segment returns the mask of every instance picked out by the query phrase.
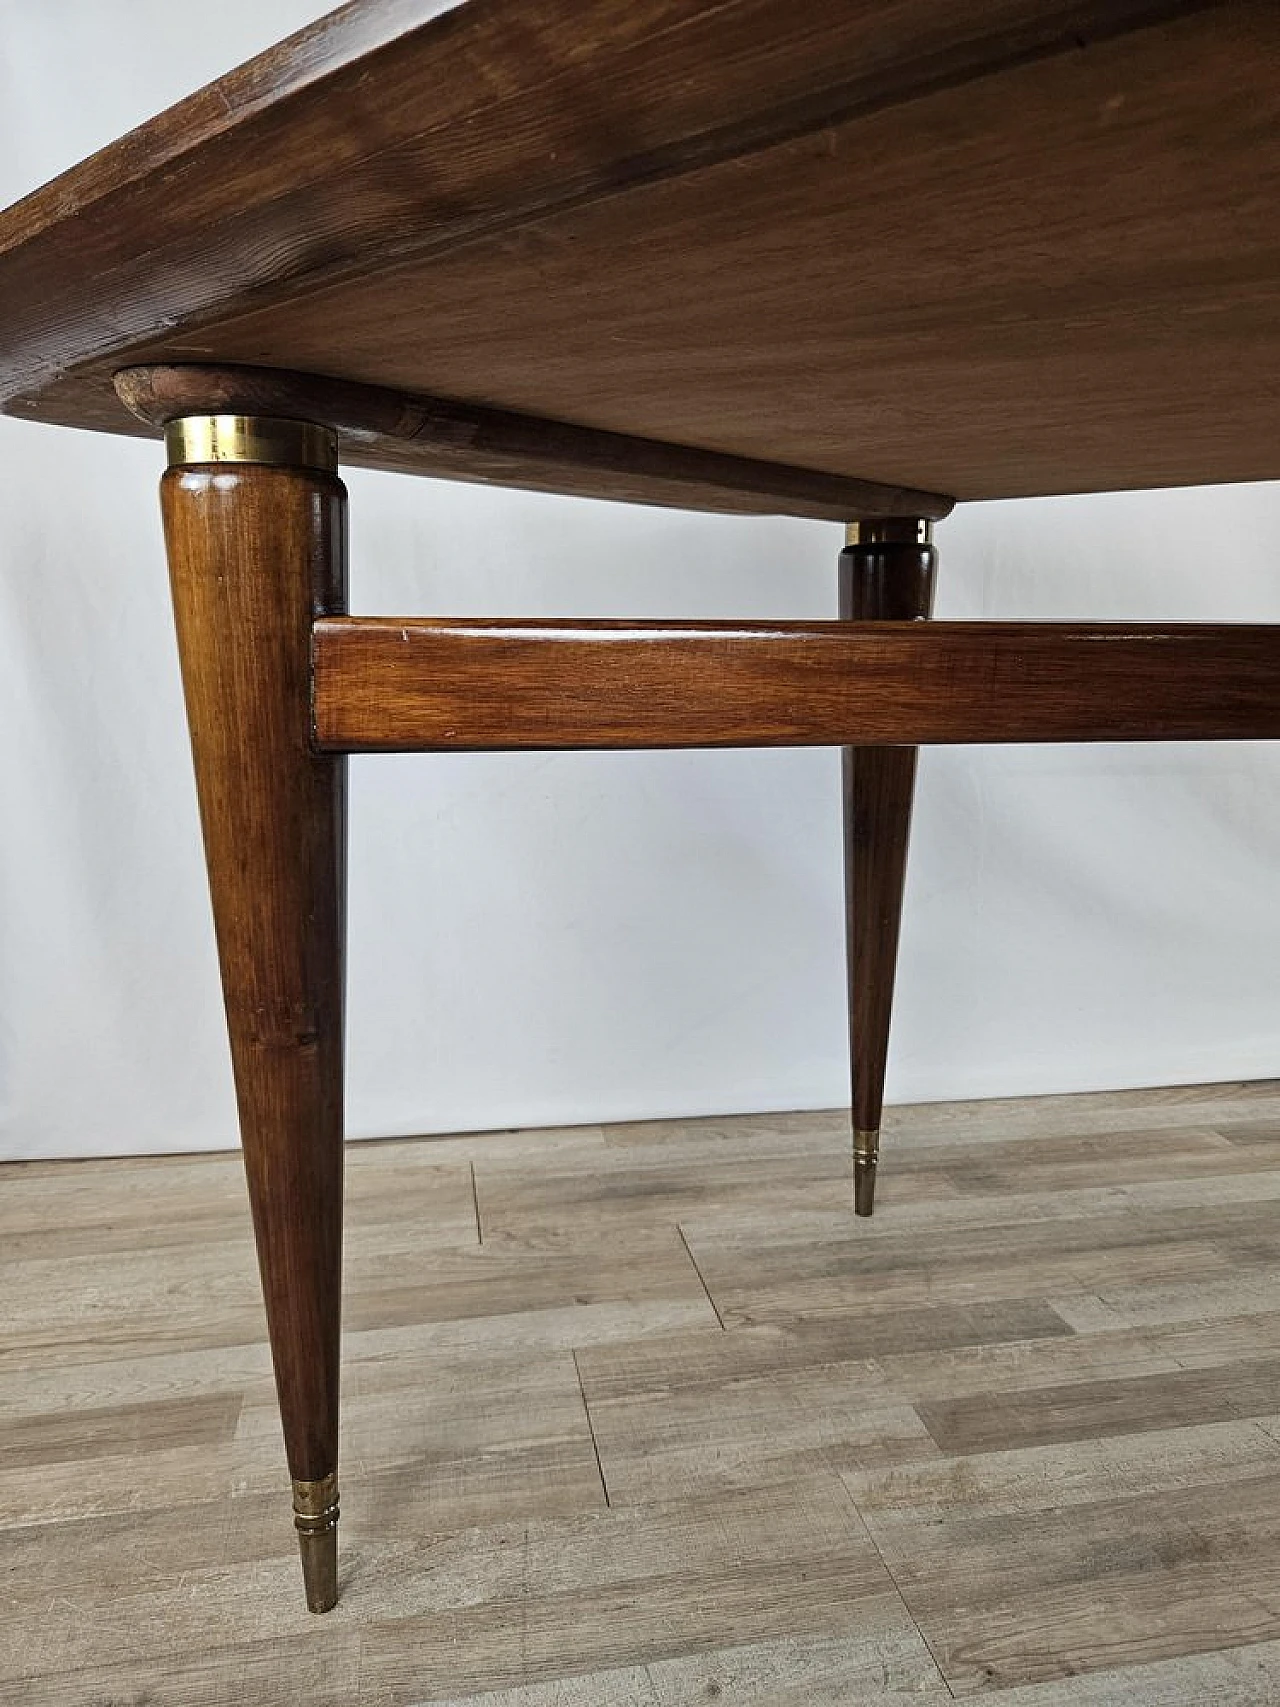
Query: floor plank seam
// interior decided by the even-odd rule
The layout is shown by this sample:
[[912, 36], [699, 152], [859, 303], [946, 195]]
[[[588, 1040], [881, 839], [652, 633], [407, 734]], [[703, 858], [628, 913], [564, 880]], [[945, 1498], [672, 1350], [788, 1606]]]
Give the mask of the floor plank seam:
[[612, 1503], [601, 1457], [599, 1446], [578, 1360], [577, 1349], [572, 1349], [571, 1353], [591, 1440], [606, 1507], [612, 1510]]
[[876, 1537], [842, 1475], [837, 1470], [836, 1478], [847, 1502], [865, 1533], [912, 1625], [916, 1629], [943, 1686], [952, 1700], [958, 1699], [932, 1645], [931, 1641], [909, 1603], [896, 1575], [885, 1556]]
[[701, 1284], [721, 1330], [726, 1332], [726, 1324], [694, 1255], [682, 1225], [677, 1224], [677, 1229], [683, 1245], [696, 1274]]
[[469, 1164], [471, 1189], [478, 1245], [483, 1246], [484, 1242], [480, 1207], [478, 1193], [478, 1184], [474, 1159]]

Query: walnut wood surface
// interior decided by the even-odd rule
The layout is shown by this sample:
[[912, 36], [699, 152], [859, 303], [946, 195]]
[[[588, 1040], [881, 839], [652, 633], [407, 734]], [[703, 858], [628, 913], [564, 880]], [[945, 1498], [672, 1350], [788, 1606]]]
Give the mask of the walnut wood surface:
[[[918, 749], [905, 745], [884, 747], [845, 746], [842, 750], [844, 877], [852, 1122], [855, 1135], [855, 1203], [860, 1213], [871, 1214], [878, 1168], [857, 1164], [857, 1134], [879, 1133], [880, 1128]], [[930, 616], [938, 561], [935, 547], [885, 542], [848, 546], [840, 555], [838, 570], [839, 614], [845, 622], [916, 621]]]
[[310, 750], [309, 631], [315, 614], [343, 609], [345, 594], [345, 492], [336, 478], [299, 471], [242, 465], [238, 467], [171, 469], [162, 482], [162, 501], [177, 627], [250, 1195], [290, 1473], [294, 1479], [317, 1482], [336, 1468], [342, 1211], [345, 761]]
[[939, 495], [635, 439], [432, 398], [267, 369], [193, 366], [127, 368], [115, 376], [116, 394], [137, 417], [155, 428], [183, 415], [222, 413], [297, 418], [338, 428], [344, 461], [359, 461], [373, 439], [382, 457], [398, 444], [417, 473], [701, 509], [747, 513], [784, 512], [838, 521], [883, 513], [943, 517], [953, 508], [950, 500]]
[[1280, 738], [1280, 629], [1255, 625], [1142, 626], [1035, 623], [572, 623], [330, 618], [316, 622], [313, 641], [315, 729], [322, 747], [351, 751], [596, 748], [1252, 738]]
[[[144, 362], [215, 362], [287, 368], [586, 428], [966, 498], [1280, 475], [1273, 409], [1280, 345], [1280, 12], [1270, 0], [871, 0], [849, 7], [818, 0], [536, 0], [479, 0], [447, 9], [430, 0], [358, 0], [88, 161], [0, 218], [0, 398], [25, 418], [136, 431], [110, 391], [114, 371]], [[349, 454], [372, 466], [439, 471], [423, 443], [375, 434]], [[619, 495], [616, 472], [592, 466], [568, 488]]]

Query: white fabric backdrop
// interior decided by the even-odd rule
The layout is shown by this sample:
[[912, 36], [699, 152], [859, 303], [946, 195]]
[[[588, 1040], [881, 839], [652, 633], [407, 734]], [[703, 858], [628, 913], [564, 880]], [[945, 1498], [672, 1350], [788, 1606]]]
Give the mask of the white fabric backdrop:
[[[349, 1126], [357, 1136], [841, 1103], [846, 1100], [837, 760], [831, 751], [388, 758], [353, 762]], [[158, 447], [0, 421], [0, 717], [4, 824], [0, 842], [0, 1156], [99, 1154], [227, 1146], [234, 1116], [154, 497]], [[1263, 1076], [1280, 1073], [1280, 752], [1243, 745], [932, 750], [923, 755], [890, 1078], [895, 1101]], [[790, 521], [742, 522], [353, 473], [353, 609], [377, 612], [725, 617], [833, 615], [838, 529]], [[1280, 486], [970, 506], [941, 527], [940, 616], [1280, 620]], [[315, 14], [304, 0], [226, 0], [199, 28], [161, 0], [0, 0], [0, 199], [10, 201], [117, 133]]]

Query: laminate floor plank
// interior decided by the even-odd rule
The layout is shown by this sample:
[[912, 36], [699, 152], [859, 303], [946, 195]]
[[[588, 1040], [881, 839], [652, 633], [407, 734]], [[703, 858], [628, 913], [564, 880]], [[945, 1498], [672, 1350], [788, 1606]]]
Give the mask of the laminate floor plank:
[[455, 1698], [431, 1707], [704, 1707], [719, 1700], [740, 1707], [841, 1707], [868, 1700], [913, 1703], [921, 1707], [939, 1707], [953, 1699], [914, 1627], [905, 1626], [893, 1604], [872, 1607], [862, 1602], [857, 1633], [833, 1637], [788, 1638], [652, 1661], [648, 1664]]
[[[595, 1417], [603, 1405], [656, 1405], [672, 1397], [683, 1403], [705, 1394], [708, 1402], [777, 1381], [782, 1388], [808, 1375], [816, 1404], [852, 1390], [863, 1405], [916, 1405], [927, 1418], [931, 1401], [956, 1407], [956, 1421], [967, 1416], [978, 1429], [985, 1401], [1008, 1394], [1009, 1404], [989, 1407], [996, 1418], [1008, 1416], [1008, 1430], [1054, 1426], [1055, 1396], [1063, 1405], [1061, 1428], [1073, 1411], [1123, 1405], [1135, 1425], [1152, 1414], [1162, 1428], [1172, 1420], [1163, 1405], [1170, 1392], [1153, 1378], [1168, 1377], [1177, 1402], [1237, 1416], [1252, 1398], [1264, 1416], [1280, 1401], [1280, 1387], [1271, 1386], [1280, 1345], [1280, 1319], [1250, 1316], [1224, 1323], [1222, 1332], [1197, 1325], [1072, 1335], [1059, 1324], [1049, 1335], [974, 1336], [964, 1344], [945, 1343], [898, 1352], [866, 1346], [867, 1323], [890, 1331], [898, 1315], [834, 1318], [787, 1328], [740, 1328], [716, 1337], [692, 1334], [593, 1347], [577, 1354], [584, 1391]], [[1018, 1323], [1014, 1310], [996, 1310], [990, 1328]], [[1199, 1391], [1176, 1392], [1194, 1370], [1204, 1371]], [[1030, 1307], [1018, 1306], [1024, 1326], [1039, 1327]], [[1038, 1420], [1036, 1406], [1049, 1413], [1050, 1420]]]
[[349, 1628], [311, 1629], [282, 1638], [220, 1643], [205, 1641], [195, 1652], [67, 1670], [51, 1670], [41, 1675], [0, 1681], [0, 1707], [302, 1707], [349, 1707], [359, 1699], [360, 1632]]
[[992, 1099], [900, 1105], [885, 1111], [883, 1135], [904, 1131], [915, 1149], [959, 1138], [976, 1146], [1013, 1136], [1051, 1140], [1065, 1133], [1119, 1133], [1160, 1125], [1220, 1126], [1226, 1122], [1275, 1121], [1280, 1092], [1280, 1078], [1233, 1083], [1161, 1087], [1082, 1093], [1060, 1096]]
[[665, 1299], [699, 1304], [710, 1313], [703, 1288], [678, 1230], [668, 1224], [658, 1238], [646, 1238], [642, 1258], [615, 1246], [567, 1249], [559, 1252], [533, 1247], [487, 1244], [469, 1249], [434, 1251], [411, 1237], [402, 1248], [371, 1250], [346, 1264], [350, 1280], [344, 1301], [344, 1322], [354, 1329], [502, 1315], [573, 1305]]
[[1021, 1522], [1053, 1516], [1059, 1527], [1070, 1529], [1076, 1508], [1109, 1507], [1137, 1497], [1161, 1496], [1188, 1488], [1214, 1488], [1269, 1478], [1280, 1471], [1279, 1445], [1266, 1430], [1266, 1419], [1252, 1419], [1102, 1439], [1073, 1441], [1048, 1447], [1029, 1447], [957, 1458], [941, 1455], [885, 1468], [842, 1472], [842, 1480], [871, 1532], [881, 1544], [902, 1557], [904, 1571], [943, 1560], [948, 1549], [947, 1525], [1009, 1518]]
[[939, 1449], [917, 1410], [885, 1396], [857, 1365], [773, 1374], [765, 1379], [638, 1399], [590, 1402], [591, 1420], [604, 1480], [614, 1504], [644, 1503], [667, 1493], [695, 1494], [698, 1490], [759, 1487], [821, 1470], [885, 1465], [935, 1456]]
[[0, 1439], [0, 1470], [37, 1469], [71, 1459], [79, 1461], [96, 1457], [141, 1454], [158, 1443], [167, 1444], [177, 1438], [194, 1447], [209, 1447], [234, 1436], [242, 1409], [242, 1397], [234, 1391], [140, 1404], [87, 1408], [57, 1416], [40, 1414], [8, 1420]]
[[[37, 1362], [34, 1353], [26, 1367], [9, 1366], [7, 1372], [0, 1370], [0, 1429], [7, 1428], [10, 1419], [57, 1417], [65, 1413], [135, 1405], [145, 1407], [172, 1400], [181, 1402], [211, 1394], [238, 1392], [272, 1382], [270, 1354], [265, 1337], [240, 1345], [206, 1347], [191, 1351], [169, 1350], [78, 1362]], [[5, 1339], [0, 1327], [0, 1350]]]
[[396, 1137], [363, 1138], [347, 1145], [347, 1171], [369, 1167], [377, 1180], [383, 1176], [389, 1158], [404, 1158], [425, 1167], [461, 1164], [466, 1168], [479, 1157], [499, 1166], [505, 1162], [528, 1163], [536, 1155], [545, 1166], [551, 1158], [575, 1158], [582, 1167], [598, 1166], [608, 1153], [607, 1128], [595, 1123], [569, 1126], [538, 1128], [506, 1128], [464, 1133], [434, 1133]]
[[1035, 1259], [1017, 1248], [1017, 1227], [1006, 1229], [1008, 1240], [993, 1239], [988, 1249], [934, 1254], [941, 1240], [858, 1246], [855, 1234], [821, 1248], [796, 1243], [774, 1248], [754, 1243], [716, 1243], [706, 1222], [685, 1225], [691, 1251], [724, 1323], [732, 1326], [812, 1320], [858, 1310], [874, 1311], [918, 1308], [933, 1303], [967, 1303], [979, 1298], [1004, 1301], [1084, 1291], [1088, 1286], [1119, 1287], [1231, 1278], [1231, 1259], [1207, 1241], [1141, 1237], [1137, 1228], [1133, 1245], [1124, 1243], [1122, 1228], [1113, 1228], [1114, 1242], [1081, 1237], [1064, 1251], [1047, 1243]]
[[1026, 1387], [1004, 1395], [1000, 1406], [993, 1406], [985, 1393], [927, 1402], [917, 1407], [921, 1419], [942, 1452], [955, 1455], [1129, 1433], [1270, 1414], [1280, 1397], [1280, 1359], [1265, 1359], [1226, 1366], [1130, 1375], [1104, 1380]]
[[[343, 1455], [357, 1476], [361, 1467], [393, 1463], [428, 1464], [525, 1449], [552, 1442], [579, 1442], [586, 1464], [592, 1461], [591, 1435], [572, 1355], [562, 1354], [555, 1359], [527, 1358], [502, 1381], [475, 1371], [468, 1380], [438, 1384], [425, 1377], [412, 1387], [400, 1384], [371, 1391], [365, 1381], [346, 1395], [343, 1413]], [[266, 1443], [273, 1449], [278, 1436], [278, 1419], [271, 1395], [262, 1392], [257, 1403], [242, 1407], [234, 1434], [240, 1444]]]
[[1280, 1309], [1280, 1267], [1243, 1267], [1238, 1261], [1223, 1272], [1206, 1274], [1199, 1278], [1173, 1277], [1144, 1284], [1125, 1282], [1075, 1294], [1049, 1293], [1051, 1306], [1078, 1333], [1104, 1332], [1122, 1327], [1204, 1323], [1224, 1319], [1240, 1322], [1252, 1317], [1268, 1317]]
[[[1165, 1238], [1244, 1239], [1263, 1236], [1275, 1214], [1278, 1175], [1271, 1168], [1211, 1179], [1197, 1177], [1029, 1192], [1008, 1190], [966, 1195], [948, 1183], [916, 1174], [913, 1193], [895, 1192], [888, 1163], [884, 1163], [886, 1178], [877, 1189], [877, 1205], [882, 1187], [894, 1217], [868, 1221], [864, 1243], [868, 1249], [883, 1241], [893, 1244], [909, 1228], [917, 1239], [932, 1239], [954, 1232], [1006, 1229], [1050, 1222], [1089, 1222], [1098, 1228], [1117, 1218], [1134, 1237], [1162, 1234]], [[741, 1206], [714, 1228], [719, 1235], [768, 1243], [821, 1244], [847, 1235], [848, 1204], [843, 1194], [833, 1201], [824, 1191], [814, 1190], [805, 1204], [789, 1207], [779, 1205], [772, 1216], [764, 1202]], [[686, 1232], [710, 1231], [719, 1218], [692, 1211], [681, 1217]]]
[[1220, 1384], [1231, 1380], [1235, 1366], [1247, 1368], [1257, 1361], [1273, 1363], [1280, 1349], [1280, 1325], [1272, 1315], [1225, 1320], [1220, 1336], [1198, 1324], [1132, 1329], [946, 1348], [930, 1353], [909, 1352], [883, 1354], [875, 1361], [888, 1388], [913, 1403], [948, 1402], [969, 1403], [985, 1395], [1012, 1394], [1015, 1409], [1020, 1392], [1078, 1385], [1128, 1381], [1202, 1368], [1214, 1371]]
[[603, 1512], [574, 1524], [514, 1532], [502, 1556], [507, 1585], [427, 1587], [420, 1577], [416, 1596], [436, 1607], [367, 1629], [362, 1655], [362, 1701], [381, 1707], [440, 1696], [550, 1682], [562, 1676], [697, 1654], [772, 1638], [848, 1634], [893, 1622], [905, 1638], [914, 1628], [864, 1528], [832, 1476], [764, 1489], [744, 1489], [727, 1496]]
[[1252, 1121], [1224, 1121], [1217, 1124], [1216, 1129], [1220, 1136], [1235, 1148], [1248, 1150], [1263, 1156], [1280, 1155], [1280, 1118]]
[[758, 1204], [762, 1193], [769, 1193], [782, 1209], [827, 1204], [837, 1210], [848, 1193], [847, 1143], [820, 1157], [803, 1157], [781, 1146], [773, 1153], [749, 1155], [747, 1167], [730, 1165], [728, 1158], [689, 1157], [669, 1146], [658, 1146], [646, 1154], [634, 1148], [612, 1152], [603, 1166], [590, 1172], [551, 1165], [533, 1175], [528, 1168], [500, 1168], [479, 1160], [476, 1177], [486, 1239], [510, 1236], [525, 1240], [545, 1228], [567, 1229], [576, 1241], [591, 1237], [610, 1243], [634, 1226], [642, 1238], [691, 1214], [731, 1216], [736, 1207]]
[[676, 1149], [683, 1155], [702, 1154], [709, 1159], [730, 1146], [735, 1154], [752, 1153], [761, 1145], [770, 1153], [788, 1146], [803, 1153], [845, 1148], [849, 1133], [847, 1110], [777, 1111], [610, 1123], [602, 1129], [607, 1149]]
[[1234, 1145], [1212, 1128], [1173, 1127], [1127, 1131], [1122, 1135], [1090, 1133], [1060, 1136], [1051, 1146], [1039, 1140], [1011, 1139], [985, 1146], [977, 1157], [966, 1145], [940, 1147], [914, 1156], [908, 1174], [924, 1171], [964, 1195], [1037, 1194], [1076, 1189], [1151, 1184], [1153, 1172], [1163, 1181], [1210, 1177], [1216, 1181], [1225, 1174], [1257, 1174], [1271, 1160], [1280, 1172], [1280, 1146], [1269, 1156], [1253, 1147]]
[[577, 1360], [588, 1402], [592, 1403], [675, 1391], [681, 1393], [826, 1365], [860, 1363], [870, 1376], [885, 1357], [920, 1352], [929, 1365], [942, 1350], [1062, 1336], [1078, 1343], [1061, 1317], [1044, 1304], [1019, 1300], [980, 1305], [950, 1305], [849, 1315], [781, 1327], [766, 1325], [711, 1336], [704, 1332], [613, 1342], [581, 1350]]
[[1269, 1707], [1280, 1700], [1280, 1641], [1261, 1641], [1249, 1645], [1120, 1668], [1001, 1691], [996, 1698], [1002, 1707]]
[[876, 1218], [852, 1220], [846, 1114], [828, 1111], [389, 1140], [349, 1146], [344, 1340], [342, 1600], [322, 1622], [304, 1611], [240, 1160], [235, 1154], [0, 1167], [0, 1707], [295, 1707], [689, 1707], [712, 1699], [755, 1707], [989, 1695], [1014, 1707], [1265, 1707], [1280, 1691], [1280, 1084], [1219, 1086], [890, 1110]]
[[[0, 1209], [0, 1267], [24, 1257], [39, 1257], [47, 1249], [50, 1229], [56, 1227], [60, 1255], [91, 1257], [145, 1247], [152, 1250], [210, 1240], [220, 1244], [249, 1210], [240, 1155], [221, 1152], [200, 1158], [123, 1158], [66, 1164], [67, 1178], [29, 1171], [34, 1164], [11, 1164]], [[429, 1227], [433, 1242], [476, 1243], [476, 1227], [469, 1166], [465, 1162], [433, 1163], [399, 1151], [375, 1172], [362, 1165], [347, 1165], [344, 1212], [349, 1238], [396, 1224], [414, 1225], [420, 1235]]]
[[1069, 1523], [1045, 1508], [1039, 1516], [977, 1513], [957, 1503], [942, 1520], [926, 1525], [913, 1516], [869, 1518], [878, 1546], [953, 1690], [963, 1694], [1280, 1637], [1280, 1481], [1273, 1469], [1263, 1476], [1083, 1502], [1071, 1508]]

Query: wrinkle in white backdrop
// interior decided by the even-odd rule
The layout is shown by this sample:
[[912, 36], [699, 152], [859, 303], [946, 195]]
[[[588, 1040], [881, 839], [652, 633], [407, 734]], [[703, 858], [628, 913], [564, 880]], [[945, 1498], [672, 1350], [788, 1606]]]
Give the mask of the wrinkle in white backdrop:
[[[837, 755], [815, 751], [386, 757], [352, 761], [349, 1127], [356, 1136], [837, 1104], [846, 1101]], [[0, 421], [0, 799], [0, 1157], [196, 1149], [235, 1143], [235, 1121], [156, 507], [159, 446]], [[1273, 743], [1074, 748], [935, 749], [922, 754], [889, 1087], [896, 1101], [1268, 1076], [1280, 1072], [1280, 754]], [[351, 607], [364, 612], [639, 617], [833, 616], [838, 529], [817, 524], [701, 517], [353, 472]], [[940, 526], [939, 617], [1280, 621], [1280, 486], [972, 505]], [[200, 30], [153, 0], [0, 0], [0, 197], [6, 202], [316, 13], [311, 5], [229, 0]]]

